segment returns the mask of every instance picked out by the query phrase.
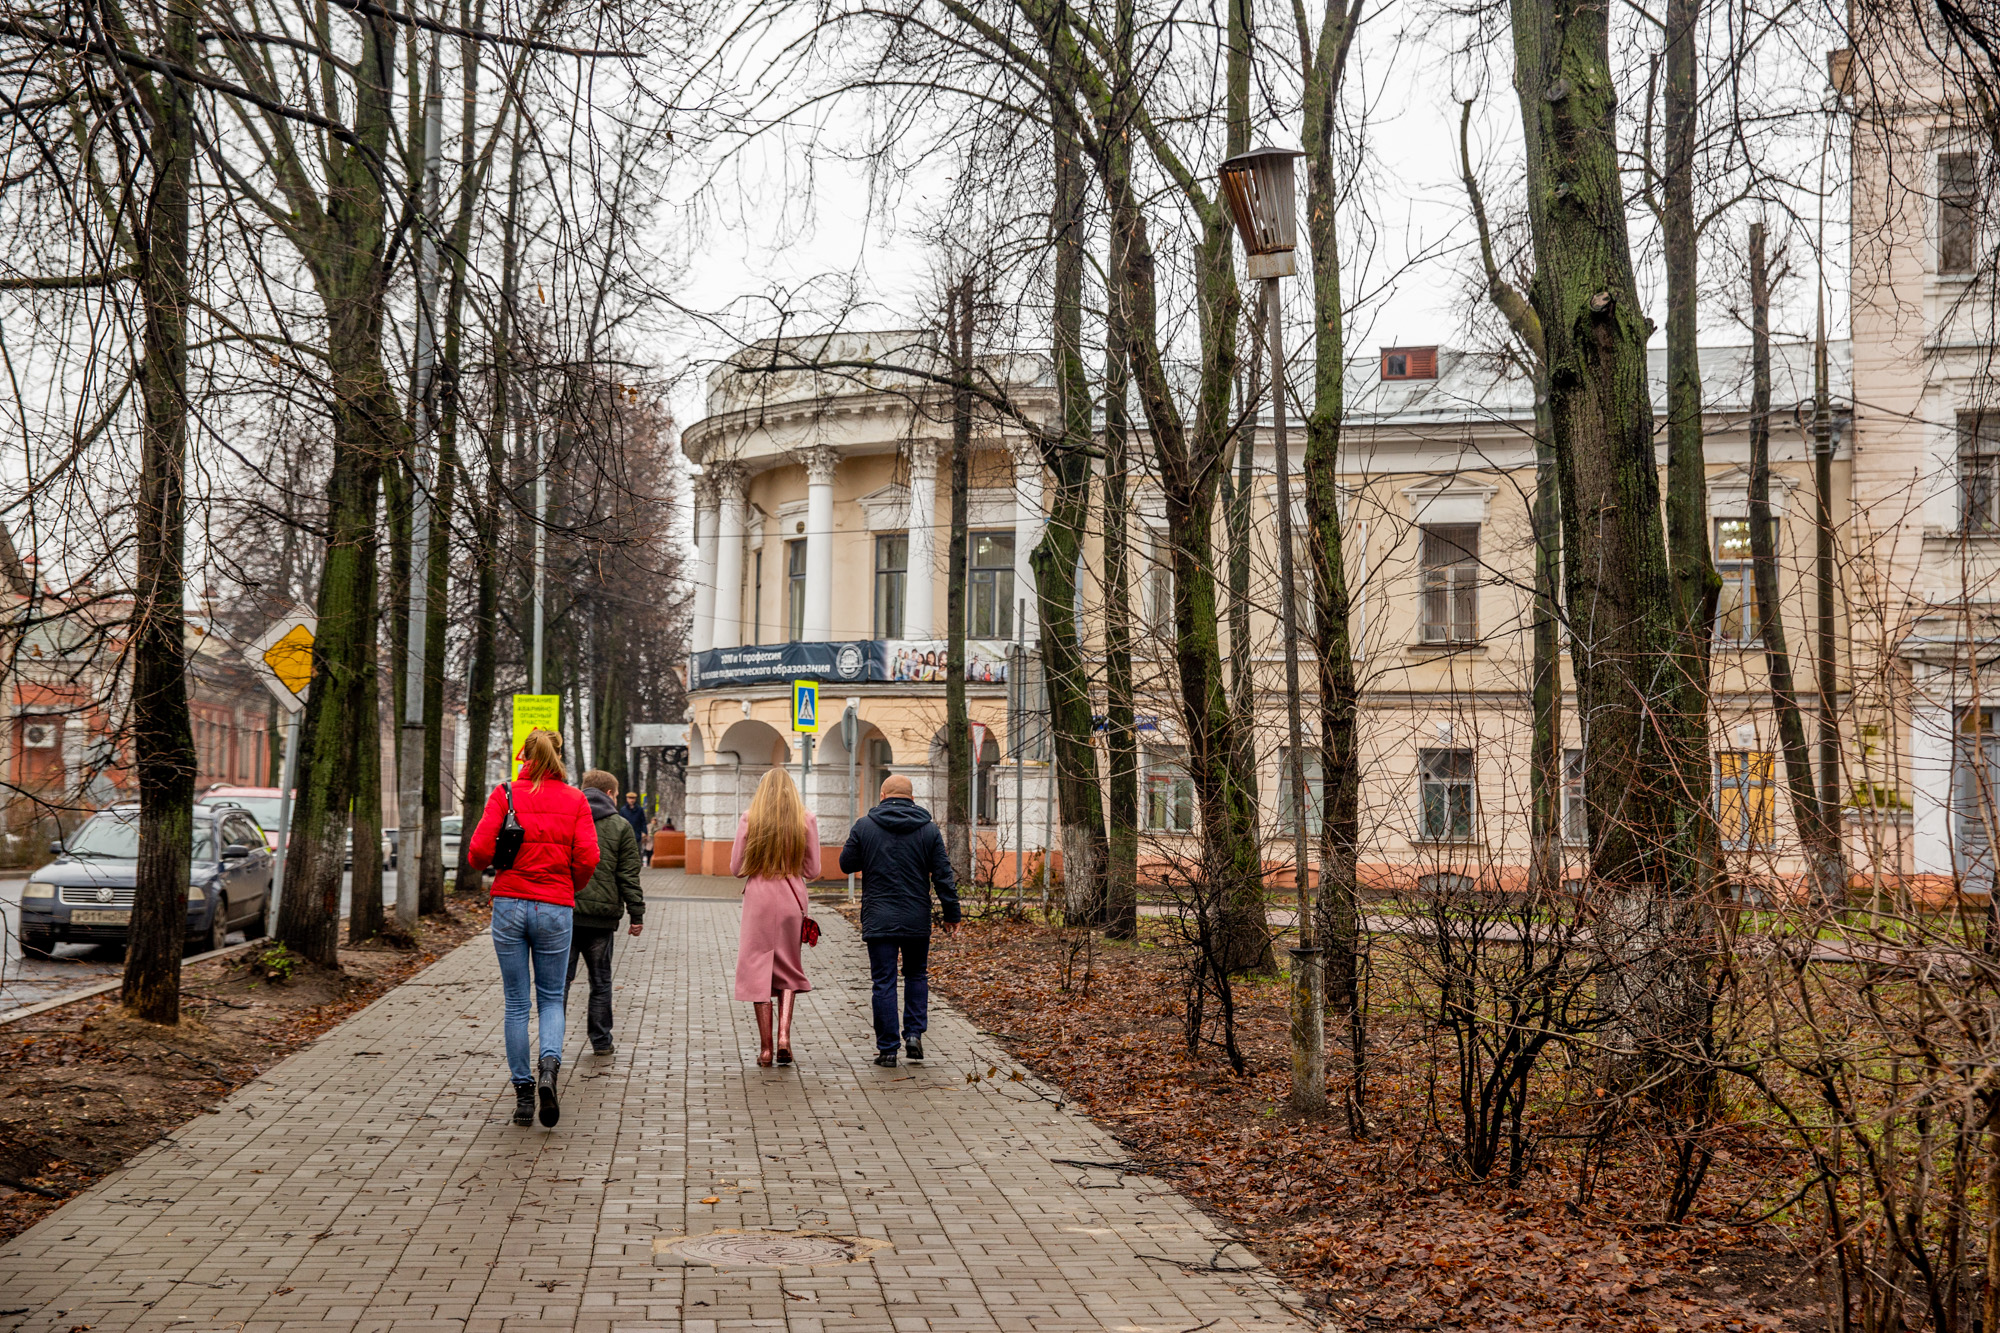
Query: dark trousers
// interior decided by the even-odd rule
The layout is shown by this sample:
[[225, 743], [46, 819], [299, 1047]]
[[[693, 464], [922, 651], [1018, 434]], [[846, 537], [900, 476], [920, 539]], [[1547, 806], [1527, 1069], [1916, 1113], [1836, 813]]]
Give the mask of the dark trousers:
[[566, 984], [574, 983], [580, 958], [587, 969], [589, 986], [588, 1031], [593, 1048], [602, 1048], [612, 1042], [611, 969], [615, 928], [579, 927], [573, 929]]
[[[920, 1038], [927, 1028], [929, 937], [886, 937], [866, 940], [872, 975], [872, 1011], [879, 1052], [896, 1052], [902, 1040]], [[899, 1033], [896, 995], [899, 955], [904, 983], [904, 999], [902, 1023]]]

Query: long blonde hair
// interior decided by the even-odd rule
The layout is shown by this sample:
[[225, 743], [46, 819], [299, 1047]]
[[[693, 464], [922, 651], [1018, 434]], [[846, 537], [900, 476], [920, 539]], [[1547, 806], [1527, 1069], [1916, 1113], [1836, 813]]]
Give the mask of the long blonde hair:
[[748, 813], [743, 869], [744, 876], [776, 878], [801, 874], [806, 856], [806, 811], [798, 789], [784, 768], [772, 768], [765, 774], [754, 795]]
[[567, 782], [567, 773], [561, 757], [561, 738], [553, 731], [538, 728], [531, 731], [524, 742], [519, 756], [523, 762], [520, 778], [529, 781], [531, 790], [538, 790], [543, 780], [551, 777], [560, 782]]

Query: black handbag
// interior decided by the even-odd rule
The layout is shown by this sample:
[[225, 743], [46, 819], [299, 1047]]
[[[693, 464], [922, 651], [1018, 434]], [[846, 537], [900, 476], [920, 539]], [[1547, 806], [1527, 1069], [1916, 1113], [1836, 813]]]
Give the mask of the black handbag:
[[497, 873], [511, 869], [525, 841], [525, 830], [519, 821], [512, 800], [510, 783], [503, 783], [507, 807], [506, 817], [495, 836], [495, 851], [489, 868]]

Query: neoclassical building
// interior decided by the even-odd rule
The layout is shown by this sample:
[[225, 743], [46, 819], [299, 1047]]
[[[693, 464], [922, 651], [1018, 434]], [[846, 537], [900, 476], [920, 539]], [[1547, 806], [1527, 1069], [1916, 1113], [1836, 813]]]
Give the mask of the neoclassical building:
[[[913, 777], [920, 801], [943, 810], [945, 608], [944, 563], [949, 536], [950, 402], [921, 377], [888, 370], [821, 371], [753, 369], [775, 351], [765, 345], [711, 375], [707, 416], [683, 433], [683, 449], [702, 468], [695, 510], [699, 571], [689, 677], [692, 718], [687, 794], [688, 869], [724, 874], [737, 817], [765, 768], [790, 764], [819, 820], [828, 875], [859, 798], [864, 810], [891, 768]], [[1038, 629], [1028, 558], [1041, 534], [1043, 473], [1024, 436], [982, 413], [969, 462], [968, 692], [979, 773], [976, 816], [988, 854], [1017, 845], [1017, 832], [1045, 819], [1046, 768], [1036, 744], [1017, 756], [1010, 733], [1008, 678], [1023, 643], [1032, 652]], [[916, 333], [883, 332], [784, 345], [777, 361], [871, 362], [926, 371], [936, 368], [931, 349]], [[791, 681], [817, 679], [827, 719], [806, 773], [804, 746], [789, 730]], [[986, 365], [1020, 405], [1039, 416], [1053, 402], [1039, 362], [1026, 358]], [[851, 756], [836, 722], [851, 701], [861, 719]]]
[[[738, 816], [766, 768], [789, 765], [816, 813], [828, 860], [889, 770], [911, 776], [920, 801], [942, 810], [945, 721], [942, 675], [950, 438], [948, 403], [920, 374], [934, 365], [919, 334], [887, 332], [749, 350], [710, 377], [707, 415], [684, 433], [684, 450], [701, 468], [697, 520], [700, 578], [690, 668], [689, 869], [724, 874]], [[1377, 883], [1436, 872], [1508, 879], [1527, 863], [1533, 401], [1530, 388], [1497, 359], [1436, 347], [1385, 348], [1350, 367], [1342, 463], [1352, 627], [1363, 694], [1364, 860]], [[1017, 852], [1031, 876], [1050, 837], [1046, 739], [1031, 709], [1037, 626], [1029, 555], [1040, 535], [1047, 478], [1017, 424], [983, 413], [969, 458], [968, 689], [978, 766], [975, 800], [982, 878], [1011, 884]], [[1744, 877], [1783, 872], [1792, 840], [1772, 761], [1775, 748], [1748, 562], [1749, 359], [1743, 347], [1705, 352], [1711, 534], [1726, 588], [1715, 653], [1716, 774], [1726, 847]], [[1158, 488], [1136, 478], [1128, 524], [1140, 713], [1141, 817], [1150, 858], [1173, 857], [1194, 835], [1196, 813], [1180, 745], [1172, 682], [1170, 537]], [[1248, 474], [1231, 473], [1250, 510], [1248, 652], [1260, 797], [1275, 856], [1292, 819], [1283, 687], [1273, 439], [1258, 426]], [[1813, 538], [1811, 440], [1788, 408], [1811, 395], [1810, 348], [1794, 341], [1777, 347], [1772, 499], [1779, 526], [1783, 597], [1795, 647], [1809, 626]], [[1100, 671], [1103, 598], [1100, 506], [1079, 570], [1081, 639]], [[1043, 361], [1021, 356], [985, 366], [1030, 420], [1054, 409]], [[817, 679], [827, 720], [806, 773], [804, 746], [788, 730], [791, 681]], [[1566, 714], [1565, 833], [1583, 843], [1581, 735], [1572, 709]], [[1846, 523], [1850, 435], [1843, 415], [1835, 463], [1835, 516]], [[860, 722], [852, 756], [833, 722], [851, 701]], [[1847, 400], [1845, 344], [1835, 346], [1836, 396]], [[1663, 396], [1663, 357], [1655, 356], [1655, 394]], [[1317, 762], [1306, 752], [1306, 780], [1317, 789]], [[1229, 548], [1218, 517], [1217, 558]], [[799, 361], [843, 368], [806, 372]]]

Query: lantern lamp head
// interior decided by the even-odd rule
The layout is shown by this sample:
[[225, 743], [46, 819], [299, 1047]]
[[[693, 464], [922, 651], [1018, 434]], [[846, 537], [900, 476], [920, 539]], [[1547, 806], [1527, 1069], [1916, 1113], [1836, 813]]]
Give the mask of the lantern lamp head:
[[1250, 278], [1286, 277], [1296, 272], [1293, 256], [1296, 238], [1296, 190], [1293, 163], [1303, 152], [1266, 145], [1224, 160], [1219, 169], [1223, 190], [1248, 257]]

